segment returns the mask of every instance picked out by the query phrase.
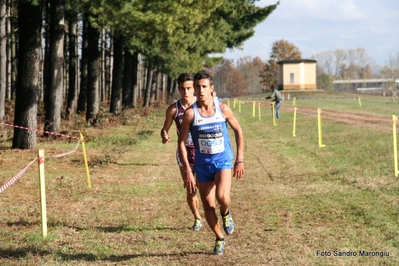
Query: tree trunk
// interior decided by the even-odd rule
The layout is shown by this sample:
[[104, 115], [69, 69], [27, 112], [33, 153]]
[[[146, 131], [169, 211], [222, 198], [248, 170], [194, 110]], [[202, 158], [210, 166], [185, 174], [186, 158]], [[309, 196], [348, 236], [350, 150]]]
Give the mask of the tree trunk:
[[78, 67], [79, 63], [78, 54], [77, 49], [78, 51], [77, 32], [77, 14], [72, 11], [68, 13], [69, 33], [69, 67], [68, 72], [69, 72], [68, 95], [67, 108], [67, 112], [68, 118], [76, 109], [77, 102], [78, 82]]
[[152, 85], [153, 71], [151, 67], [151, 63], [150, 60], [147, 59], [147, 73], [145, 91], [143, 107], [149, 107], [150, 103], [151, 93]]
[[7, 3], [6, 8], [6, 12], [7, 16], [5, 21], [6, 23], [6, 58], [7, 56], [6, 63], [6, 99], [11, 100], [12, 96], [11, 79], [11, 23], [10, 19], [11, 15], [10, 16], [11, 10], [10, 12], [11, 8], [10, 0], [8, 0]]
[[6, 0], [0, 0], [0, 121], [4, 120], [5, 114], [5, 107], [6, 85], [6, 69], [7, 65], [6, 46], [7, 42], [6, 35]]
[[140, 69], [139, 73], [140, 77], [139, 90], [139, 99], [143, 99], [143, 104], [144, 102], [144, 97], [146, 90], [145, 91], [146, 86], [147, 74], [147, 69], [146, 64], [148, 63], [143, 63], [145, 64], [140, 64]]
[[140, 67], [139, 63], [140, 59], [140, 53], [136, 52], [133, 55], [133, 59], [132, 78], [133, 76], [132, 83], [132, 107], [137, 107], [137, 103], [139, 92], [140, 74], [139, 76], [140, 71]]
[[169, 76], [167, 76], [167, 83], [166, 87], [167, 91], [167, 104], [171, 103], [171, 99], [172, 87], [173, 79]]
[[[20, 126], [36, 129], [37, 125], [37, 118], [38, 98], [40, 87], [39, 81], [40, 59], [42, 15], [42, 7], [39, 5], [34, 5], [29, 1], [18, 1], [18, 8], [19, 47], [18, 54], [18, 73], [15, 107], [15, 111], [14, 124]], [[29, 149], [36, 147], [36, 131], [15, 128], [14, 131], [12, 148]]]
[[108, 81], [106, 86], [108, 94], [108, 104], [110, 99], [111, 98], [109, 94], [111, 91], [111, 85], [113, 82], [113, 75], [114, 57], [114, 47], [113, 34], [110, 34], [109, 46], [109, 53], [108, 58], [109, 56], [108, 74]]
[[50, 84], [51, 68], [50, 70], [51, 64], [50, 43], [50, 26], [51, 22], [50, 19], [51, 13], [50, 4], [50, 0], [45, 0], [44, 13], [45, 15], [44, 20], [45, 22], [43, 26], [44, 55], [43, 68], [43, 73], [42, 71], [43, 76], [42, 81], [43, 79], [44, 94], [44, 103], [46, 106], [48, 99], [45, 98], [46, 96], [46, 92], [49, 88], [51, 86]]
[[123, 94], [123, 106], [125, 107], [132, 106], [133, 96], [132, 98], [133, 92], [133, 77], [136, 73], [133, 73], [133, 56], [130, 52], [129, 49], [125, 49], [124, 63], [124, 67], [123, 72], [124, 72], [123, 77], [122, 96]]
[[101, 31], [101, 53], [100, 68], [101, 72], [100, 81], [101, 101], [102, 102], [104, 102], [106, 99], [106, 53], [106, 46], [107, 48], [106, 41], [106, 30], [103, 28]]
[[176, 83], [174, 79], [169, 76], [168, 75], [167, 82], [168, 99], [168, 104], [170, 104], [174, 101], [176, 88], [175, 83]]
[[63, 99], [63, 78], [64, 48], [65, 24], [64, 26], [65, 8], [65, 4], [63, 0], [52, 0], [50, 7], [51, 12], [50, 15], [50, 48], [49, 53], [50, 57], [49, 76], [49, 83], [45, 91], [45, 120], [44, 131], [59, 132], [61, 124], [61, 114]]
[[[17, 47], [15, 35], [19, 23], [14, 20], [16, 19], [11, 19], [10, 22], [11, 29], [10, 30], [10, 61], [11, 67], [10, 71], [11, 74], [10, 79], [11, 93], [11, 97], [9, 98], [13, 99], [13, 95], [14, 95], [16, 90], [17, 74], [17, 55], [16, 57], [17, 50], [16, 46]], [[19, 15], [18, 18], [19, 20]]]
[[166, 74], [162, 74], [162, 101], [163, 103], [167, 103], [167, 76]]
[[80, 91], [78, 99], [78, 107], [77, 109], [78, 113], [82, 113], [86, 110], [87, 94], [87, 88], [88, 70], [87, 72], [88, 66], [88, 17], [87, 15], [83, 17], [82, 44], [82, 51], [80, 80]]
[[178, 84], [177, 80], [174, 79], [173, 81], [172, 88], [172, 102], [175, 101], [177, 92], [178, 90]]
[[154, 72], [156, 73], [155, 80], [153, 81], [154, 89], [154, 101], [157, 102], [162, 98], [161, 93], [162, 93], [161, 86], [161, 79], [162, 73], [161, 73], [158, 71]]
[[158, 82], [159, 72], [157, 71], [153, 71], [151, 85], [150, 103], [150, 105], [155, 103], [158, 97]]
[[113, 75], [113, 79], [111, 93], [110, 112], [117, 114], [121, 113], [122, 107], [122, 84], [123, 66], [124, 62], [123, 61], [123, 40], [121, 32], [115, 32], [114, 37], [114, 60]]
[[[68, 98], [69, 80], [69, 39], [68, 34], [69, 30], [67, 28], [70, 26], [68, 21], [66, 18], [65, 23], [68, 23], [68, 25], [65, 26], [64, 31], [64, 36], [63, 49], [64, 53], [63, 58], [63, 63], [62, 67], [63, 71], [63, 82], [62, 86], [63, 90], [63, 99], [67, 99], [65, 101], [66, 103]], [[63, 107], [65, 106], [61, 105], [61, 109], [65, 108]], [[65, 12], [64, 15], [68, 15]]]
[[87, 95], [87, 104], [86, 121], [91, 123], [93, 125], [97, 125], [98, 123], [99, 101], [99, 89], [100, 67], [99, 63], [100, 59], [99, 42], [100, 35], [98, 30], [93, 27], [89, 20], [88, 31], [88, 64]]

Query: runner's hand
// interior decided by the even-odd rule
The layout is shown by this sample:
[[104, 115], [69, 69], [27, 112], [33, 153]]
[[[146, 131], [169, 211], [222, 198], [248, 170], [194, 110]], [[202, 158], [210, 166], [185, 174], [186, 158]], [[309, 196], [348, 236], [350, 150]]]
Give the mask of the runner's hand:
[[186, 173], [186, 177], [184, 181], [185, 181], [184, 186], [187, 190], [187, 192], [191, 194], [196, 192], [196, 184], [194, 176], [192, 172], [193, 171], [190, 171]]
[[244, 167], [243, 162], [235, 162], [234, 167], [233, 178], [235, 175], [236, 179], [241, 179], [244, 174]]
[[162, 137], [162, 143], [164, 144], [170, 141], [171, 140], [170, 136], [166, 133], [164, 133]]

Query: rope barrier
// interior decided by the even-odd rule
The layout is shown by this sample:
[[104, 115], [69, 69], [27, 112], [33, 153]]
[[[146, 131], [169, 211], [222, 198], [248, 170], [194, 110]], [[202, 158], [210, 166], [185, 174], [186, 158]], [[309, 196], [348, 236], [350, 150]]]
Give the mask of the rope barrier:
[[[321, 97], [289, 97], [291, 98], [284, 97], [284, 101], [291, 101], [294, 99], [292, 98], [296, 98], [296, 100], [301, 99], [299, 100], [316, 99], [344, 99], [355, 100], [358, 98], [356, 97], [347, 96], [337, 97], [332, 97], [324, 96], [326, 97], [321, 96]], [[267, 98], [263, 97], [249, 97], [245, 98], [239, 98], [242, 100], [264, 100]], [[230, 99], [228, 98], [223, 98], [228, 100]]]
[[0, 122], [1, 125], [3, 125], [20, 129], [23, 129], [33, 131], [44, 133], [57, 136], [70, 138], [73, 139], [79, 139], [79, 137], [73, 136], [68, 135], [54, 132], [47, 131], [43, 131], [35, 129], [36, 128], [31, 128], [15, 125], [3, 122]]
[[[0, 122], [1, 125], [9, 126], [11, 127], [40, 132], [47, 133], [53, 135], [64, 137], [67, 137], [73, 139], [78, 139], [78, 142], [75, 148], [71, 151], [63, 153], [50, 156], [48, 157], [53, 158], [57, 158], [72, 154], [73, 153], [77, 150], [80, 144], [83, 140], [83, 138], [71, 136], [63, 134], [53, 132], [36, 130], [36, 129], [9, 124], [4, 122]], [[32, 161], [16, 175], [7, 182], [2, 186], [0, 188], [0, 193], [2, 192], [8, 188], [18, 180], [26, 171], [37, 159], [37, 158], [36, 158]], [[39, 159], [43, 160], [43, 158], [39, 158]]]
[[78, 148], [82, 140], [80, 138], [79, 141], [74, 149], [74, 150], [60, 154], [49, 156], [51, 158], [57, 158], [61, 157], [74, 153]]
[[[7, 189], [9, 187], [13, 184], [21, 177], [23, 173], [25, 173], [28, 168], [38, 159], [36, 158], [32, 161], [15, 176], [7, 182], [1, 187], [0, 188], [0, 193]], [[74, 149], [71, 151], [63, 153], [50, 156], [48, 157], [53, 158], [58, 158], [64, 156], [69, 155], [75, 152], [78, 148], [82, 140], [80, 138], [79, 141]], [[39, 160], [44, 160], [44, 158], [39, 158]]]
[[13, 184], [21, 177], [23, 173], [25, 173], [28, 168], [38, 159], [36, 158], [32, 161], [24, 168], [15, 176], [7, 182], [1, 187], [0, 188], [0, 193], [7, 189], [9, 187]]

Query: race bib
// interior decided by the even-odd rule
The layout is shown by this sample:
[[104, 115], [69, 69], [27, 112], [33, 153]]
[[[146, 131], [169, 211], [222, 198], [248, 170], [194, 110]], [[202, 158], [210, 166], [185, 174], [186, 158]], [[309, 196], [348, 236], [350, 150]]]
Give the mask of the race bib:
[[200, 153], [209, 154], [215, 154], [220, 153], [224, 151], [224, 138], [223, 133], [224, 132], [221, 131], [217, 132], [210, 132], [208, 133], [204, 132], [199, 134], [198, 140]]

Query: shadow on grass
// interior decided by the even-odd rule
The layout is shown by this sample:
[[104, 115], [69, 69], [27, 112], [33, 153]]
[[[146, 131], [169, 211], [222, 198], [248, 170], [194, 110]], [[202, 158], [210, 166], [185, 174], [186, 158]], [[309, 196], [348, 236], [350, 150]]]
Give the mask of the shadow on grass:
[[136, 258], [147, 257], [180, 257], [190, 255], [199, 255], [203, 254], [205, 255], [209, 255], [212, 253], [202, 252], [192, 252], [170, 253], [137, 254], [125, 255], [121, 255], [119, 256], [115, 255], [111, 255], [107, 257], [98, 256], [94, 254], [90, 253], [82, 253], [70, 254], [58, 252], [51, 252], [43, 250], [24, 248], [14, 249], [0, 249], [0, 259], [7, 260], [18, 259], [33, 255], [42, 257], [47, 256], [54, 255], [59, 258], [59, 261], [89, 261], [87, 262], [103, 261], [118, 262], [125, 261]]
[[[191, 231], [191, 227], [179, 227], [181, 228], [173, 227], [165, 227], [159, 226], [151, 227], [147, 227], [131, 225], [112, 226], [104, 227], [81, 227], [68, 224], [64, 222], [57, 222], [51, 221], [47, 223], [49, 227], [64, 227], [72, 229], [78, 231], [85, 231], [94, 229], [100, 231], [108, 233], [128, 232], [130, 231], [134, 232], [157, 231], [180, 231], [190, 229]], [[24, 220], [20, 220], [16, 222], [8, 222], [7, 224], [8, 226], [17, 225], [23, 226], [34, 225], [40, 225], [39, 221], [36, 223], [31, 223]]]
[[25, 248], [18, 248], [16, 249], [0, 249], [0, 258], [3, 259], [16, 259], [25, 257], [28, 255], [33, 253], [38, 255], [41, 256], [45, 256], [51, 254], [51, 252], [41, 250]]
[[[67, 224], [63, 223], [60, 225], [77, 231], [85, 231], [93, 229], [104, 232], [109, 233], [130, 232], [130, 231], [135, 232], [156, 231], [179, 231], [184, 230], [191, 229], [191, 227], [183, 227], [179, 228], [171, 227], [160, 227], [162, 226], [152, 227], [134, 226], [130, 225], [114, 226], [116, 227], [111, 226], [107, 227], [85, 227], [71, 226]], [[58, 227], [61, 223], [57, 223]]]
[[127, 166], [132, 166], [130, 165], [139, 166], [160, 166], [159, 164], [145, 163], [116, 163], [116, 165]]
[[140, 254], [128, 255], [114, 256], [112, 255], [105, 259], [102, 259], [103, 261], [106, 260], [113, 262], [118, 262], [125, 261], [136, 258], [145, 257], [180, 257], [190, 255], [201, 255], [201, 254], [205, 255], [209, 255], [212, 253], [206, 252], [180, 252], [182, 253], [156, 254], [157, 253], [151, 254]]
[[40, 224], [39, 220], [38, 222], [30, 222], [24, 219], [25, 218], [21, 218], [17, 221], [13, 222], [7, 222], [7, 226], [27, 226], [40, 225]]
[[137, 232], [152, 231], [162, 231], [166, 230], [171, 231], [179, 231], [187, 229], [185, 228], [163, 227], [157, 226], [159, 227], [151, 227], [133, 226], [119, 226], [115, 227], [95, 227], [96, 229], [100, 231], [114, 233], [126, 231], [133, 231]]

